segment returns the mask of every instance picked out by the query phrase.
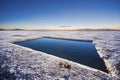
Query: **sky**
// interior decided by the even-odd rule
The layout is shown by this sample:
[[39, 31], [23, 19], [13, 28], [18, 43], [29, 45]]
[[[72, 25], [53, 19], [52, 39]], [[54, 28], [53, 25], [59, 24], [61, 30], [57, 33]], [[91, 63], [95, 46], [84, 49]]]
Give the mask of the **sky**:
[[51, 28], [56, 28], [60, 27], [62, 28], [70, 26], [68, 27], [71, 28], [120, 28], [120, 0], [0, 0], [0, 28], [17, 28], [32, 29]]

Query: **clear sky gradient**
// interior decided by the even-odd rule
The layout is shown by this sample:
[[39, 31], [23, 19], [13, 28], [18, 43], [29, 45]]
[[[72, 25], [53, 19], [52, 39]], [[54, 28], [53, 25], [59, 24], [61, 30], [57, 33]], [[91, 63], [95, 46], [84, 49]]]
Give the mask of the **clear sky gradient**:
[[32, 29], [47, 28], [52, 28], [62, 26], [69, 26], [81, 28], [108, 28], [112, 27], [112, 28], [116, 27], [120, 28], [120, 0], [0, 0], [0, 28], [23, 28], [27, 29], [34, 28]]

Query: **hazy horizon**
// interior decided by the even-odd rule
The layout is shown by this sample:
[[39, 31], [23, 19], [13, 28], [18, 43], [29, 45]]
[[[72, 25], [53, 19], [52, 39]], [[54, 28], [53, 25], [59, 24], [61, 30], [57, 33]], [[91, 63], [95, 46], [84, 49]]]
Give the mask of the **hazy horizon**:
[[58, 30], [63, 31], [73, 31], [86, 30], [120, 30], [120, 28], [72, 28], [74, 27], [68, 28], [70, 27], [62, 28], [58, 28], [60, 27], [56, 28], [52, 27], [54, 28], [39, 28], [35, 29], [35, 28], [30, 29], [32, 28], [27, 29], [23, 28], [0, 28], [0, 30], [49, 30], [60, 31]]

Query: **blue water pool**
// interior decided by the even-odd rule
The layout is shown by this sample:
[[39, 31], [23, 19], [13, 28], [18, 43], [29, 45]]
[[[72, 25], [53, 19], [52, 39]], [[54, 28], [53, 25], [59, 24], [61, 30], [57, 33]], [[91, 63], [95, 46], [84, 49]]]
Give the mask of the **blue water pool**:
[[50, 38], [41, 38], [39, 39], [33, 40], [21, 42], [16, 43], [16, 44], [27, 47], [31, 48], [35, 50], [44, 52], [50, 54], [63, 58], [76, 62], [82, 64], [95, 68], [101, 70], [105, 72], [107, 72], [103, 59], [100, 58], [96, 50], [94, 45], [93, 45], [92, 41], [87, 41], [71, 40], [60, 39]]

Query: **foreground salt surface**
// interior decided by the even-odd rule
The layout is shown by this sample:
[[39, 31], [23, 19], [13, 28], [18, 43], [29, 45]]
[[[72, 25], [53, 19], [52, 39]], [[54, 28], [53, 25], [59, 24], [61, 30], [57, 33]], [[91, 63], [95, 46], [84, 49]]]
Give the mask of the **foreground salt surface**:
[[[61, 31], [63, 32], [59, 31], [0, 31], [0, 79], [7, 80], [13, 79], [22, 80], [22, 79], [29, 80], [36, 80], [34, 79], [41, 80], [119, 80], [120, 76], [120, 31]], [[89, 40], [93, 40], [93, 42], [101, 58], [103, 58], [107, 67], [109, 71], [109, 74], [107, 74], [103, 72], [77, 63], [60, 58], [41, 52], [37, 51], [27, 48], [13, 44], [12, 43], [20, 41], [24, 41], [26, 40], [39, 38], [45, 36], [62, 38], [76, 39]]]

